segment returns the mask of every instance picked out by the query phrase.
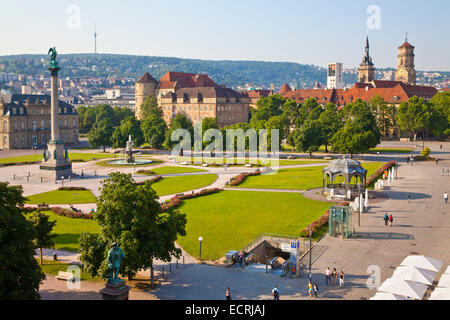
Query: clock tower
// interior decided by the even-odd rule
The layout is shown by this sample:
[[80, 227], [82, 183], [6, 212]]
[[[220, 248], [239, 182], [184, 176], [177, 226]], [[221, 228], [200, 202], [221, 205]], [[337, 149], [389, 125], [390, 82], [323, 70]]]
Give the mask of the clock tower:
[[400, 48], [399, 46], [398, 63], [398, 67], [395, 76], [395, 81], [400, 81], [406, 84], [412, 85], [416, 85], [416, 74], [414, 62], [415, 56], [414, 51], [415, 47], [411, 45], [408, 41], [407, 36], [405, 42]]

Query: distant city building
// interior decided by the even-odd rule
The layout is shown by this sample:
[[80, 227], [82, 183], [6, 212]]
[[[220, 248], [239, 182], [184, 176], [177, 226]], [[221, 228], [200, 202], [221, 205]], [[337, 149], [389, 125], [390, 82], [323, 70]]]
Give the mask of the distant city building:
[[238, 123], [244, 123], [249, 121], [249, 105], [250, 99], [236, 91], [228, 88], [218, 87], [198, 87], [194, 88], [182, 88], [175, 91], [175, 93], [169, 91], [161, 97], [161, 105], [164, 115], [164, 119], [168, 125], [177, 114], [185, 114], [194, 124], [200, 122], [206, 117], [217, 118], [218, 126], [222, 127]]
[[252, 108], [257, 108], [257, 102], [260, 98], [265, 97], [267, 97], [273, 94], [275, 92], [272, 90], [250, 90], [246, 91], [241, 91], [240, 93], [244, 96], [248, 97], [249, 99], [249, 107]]
[[30, 95], [32, 93], [32, 89], [31, 86], [26, 85], [22, 85], [21, 89], [21, 93], [24, 94]]
[[[28, 149], [34, 147], [45, 147], [47, 143], [51, 138], [51, 120], [50, 107], [51, 99], [49, 95], [34, 95], [14, 94], [12, 95], [0, 96], [0, 149], [4, 150], [17, 149]], [[79, 142], [79, 117], [75, 107], [62, 101], [59, 101], [59, 125], [60, 139], [66, 144], [74, 144]]]
[[328, 65], [327, 84], [327, 88], [330, 89], [343, 89], [344, 87], [343, 74], [343, 64], [341, 63], [329, 63]]

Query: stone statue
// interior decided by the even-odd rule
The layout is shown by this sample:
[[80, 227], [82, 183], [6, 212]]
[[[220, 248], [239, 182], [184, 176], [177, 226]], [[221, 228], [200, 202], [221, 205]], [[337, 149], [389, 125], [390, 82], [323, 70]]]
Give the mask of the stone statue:
[[53, 156], [54, 160], [57, 160], [57, 153], [56, 148], [53, 153]]
[[68, 159], [69, 158], [68, 151], [69, 150], [65, 149], [65, 159]]
[[118, 284], [122, 282], [122, 281], [124, 281], [119, 278], [119, 271], [120, 267], [122, 264], [125, 257], [124, 253], [123, 252], [116, 242], [112, 243], [112, 247], [108, 253], [108, 257], [107, 258], [109, 273], [108, 284]]
[[50, 71], [52, 76], [57, 76], [60, 69], [59, 65], [58, 67], [58, 63], [56, 60], [57, 52], [55, 48], [55, 47], [49, 49], [48, 54], [51, 54], [51, 59], [49, 69]]
[[45, 149], [43, 151], [43, 157], [44, 161], [47, 161], [47, 153]]

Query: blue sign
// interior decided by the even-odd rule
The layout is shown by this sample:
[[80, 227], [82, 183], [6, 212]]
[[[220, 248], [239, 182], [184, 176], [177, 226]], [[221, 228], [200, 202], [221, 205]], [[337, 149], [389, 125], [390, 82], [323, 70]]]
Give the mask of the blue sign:
[[299, 241], [291, 241], [291, 249], [297, 249], [299, 245]]

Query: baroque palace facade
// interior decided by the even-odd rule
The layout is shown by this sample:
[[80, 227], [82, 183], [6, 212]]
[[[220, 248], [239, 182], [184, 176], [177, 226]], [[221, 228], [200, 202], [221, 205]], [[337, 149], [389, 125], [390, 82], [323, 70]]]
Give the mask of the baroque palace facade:
[[250, 98], [234, 90], [218, 85], [211, 79], [207, 75], [175, 72], [169, 72], [162, 77], [160, 81], [156, 81], [147, 71], [136, 83], [136, 117], [141, 120], [141, 106], [145, 99], [151, 95], [157, 98], [158, 104], [162, 109], [164, 114], [163, 117], [167, 124], [178, 114], [185, 114], [194, 124], [200, 122], [206, 117], [210, 117], [217, 118], [219, 126], [226, 126], [237, 123], [245, 122], [249, 122], [249, 110]]
[[[51, 138], [51, 119], [50, 108], [51, 98], [47, 95], [35, 95], [13, 94], [11, 95], [0, 96], [0, 149], [4, 150], [19, 149], [27, 149], [35, 147], [40, 148], [45, 147]], [[74, 144], [79, 142], [79, 117], [75, 107], [62, 101], [59, 101], [59, 117], [60, 139], [66, 144]]]

